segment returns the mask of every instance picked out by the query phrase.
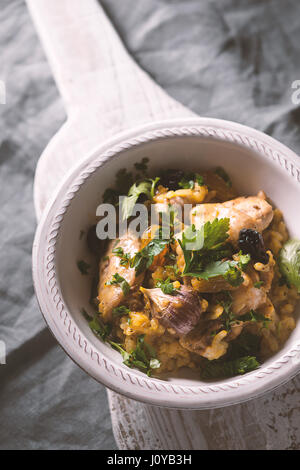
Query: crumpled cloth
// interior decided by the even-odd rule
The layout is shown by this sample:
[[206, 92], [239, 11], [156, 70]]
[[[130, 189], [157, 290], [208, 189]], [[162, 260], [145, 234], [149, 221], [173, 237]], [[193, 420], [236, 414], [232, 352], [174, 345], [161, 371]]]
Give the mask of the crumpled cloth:
[[[65, 120], [65, 113], [48, 65], [23, 0], [2, 0], [0, 14], [0, 46], [1, 50], [0, 79], [6, 81], [6, 105], [0, 104], [0, 191], [1, 197], [0, 234], [0, 340], [5, 341], [7, 350], [6, 365], [0, 365], [0, 449], [116, 449], [112, 433], [105, 389], [88, 376], [66, 356], [47, 329], [38, 308], [32, 285], [31, 270], [31, 248], [36, 224], [33, 205], [32, 188], [35, 165], [45, 146]], [[236, 0], [209, 1], [189, 0], [101, 0], [102, 4], [129, 51], [140, 65], [173, 97], [200, 115], [228, 119], [252, 126], [273, 136], [299, 153], [300, 145], [300, 107], [292, 102], [292, 83], [300, 78], [300, 3], [296, 0]]]

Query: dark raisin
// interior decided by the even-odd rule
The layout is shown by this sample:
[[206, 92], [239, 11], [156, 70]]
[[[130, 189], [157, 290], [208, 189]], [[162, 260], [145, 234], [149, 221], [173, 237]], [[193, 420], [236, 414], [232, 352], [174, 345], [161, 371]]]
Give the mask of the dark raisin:
[[171, 169], [163, 172], [159, 182], [159, 184], [169, 189], [170, 190], [177, 190], [179, 187], [179, 183], [183, 178], [185, 174], [184, 171], [176, 169]]
[[239, 236], [239, 249], [245, 254], [250, 254], [253, 261], [260, 262], [264, 264], [267, 264], [269, 260], [268, 253], [267, 255], [262, 235], [257, 231], [250, 229], [241, 229]]

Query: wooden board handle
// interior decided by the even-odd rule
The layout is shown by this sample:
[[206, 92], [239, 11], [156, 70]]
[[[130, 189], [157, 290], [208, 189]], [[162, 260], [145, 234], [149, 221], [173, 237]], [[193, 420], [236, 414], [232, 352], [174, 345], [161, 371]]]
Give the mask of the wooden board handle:
[[[95, 94], [99, 97], [99, 101], [105, 96], [107, 79], [105, 70], [111, 66], [113, 56], [117, 54], [119, 63], [131, 60], [115, 31], [106, 16], [100, 4], [95, 0], [27, 0], [27, 4], [44, 47], [60, 92], [64, 100], [68, 113], [74, 108], [92, 106], [95, 102]], [[111, 90], [113, 77], [109, 76], [109, 86]]]

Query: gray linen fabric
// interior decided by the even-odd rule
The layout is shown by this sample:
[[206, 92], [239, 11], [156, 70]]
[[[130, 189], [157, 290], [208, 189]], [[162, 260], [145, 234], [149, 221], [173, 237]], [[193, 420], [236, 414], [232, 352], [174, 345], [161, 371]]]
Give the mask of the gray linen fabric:
[[[75, 365], [58, 346], [45, 326], [34, 297], [31, 276], [31, 248], [35, 227], [35, 218], [32, 197], [32, 187], [35, 165], [44, 147], [65, 119], [65, 113], [46, 60], [23, 0], [0, 0], [0, 80], [5, 80], [7, 89], [6, 105], [0, 104], [0, 235], [0, 339], [7, 343], [7, 365], [0, 365], [0, 448], [21, 449], [115, 449], [111, 427], [105, 389], [90, 378]], [[202, 116], [210, 116], [233, 120], [255, 127], [277, 138], [297, 152], [300, 148], [300, 107], [292, 103], [292, 82], [300, 78], [300, 3], [295, 0], [104, 0], [101, 2], [129, 50], [140, 65], [172, 96]]]

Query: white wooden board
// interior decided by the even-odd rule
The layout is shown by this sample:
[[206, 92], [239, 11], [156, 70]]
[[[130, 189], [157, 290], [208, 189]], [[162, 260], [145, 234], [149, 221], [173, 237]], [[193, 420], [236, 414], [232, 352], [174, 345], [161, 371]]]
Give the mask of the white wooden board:
[[[53, 190], [72, 166], [92, 151], [93, 147], [108, 138], [131, 127], [156, 120], [193, 116], [191, 112], [168, 96], [129, 56], [98, 2], [94, 0], [26, 0], [48, 57], [57, 85], [64, 100], [68, 116], [67, 121], [49, 143], [39, 161], [36, 172], [34, 191], [36, 213], [39, 218]], [[206, 411], [182, 411], [162, 409], [135, 402], [108, 390], [114, 434], [118, 445], [122, 449], [300, 449], [300, 376], [279, 389], [261, 398], [241, 405]]]

